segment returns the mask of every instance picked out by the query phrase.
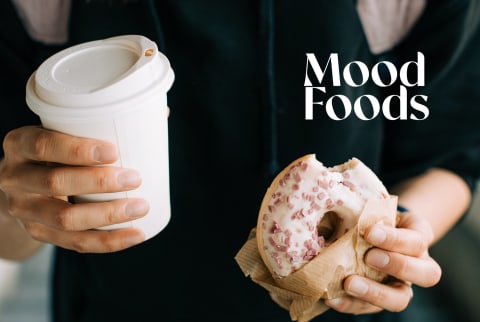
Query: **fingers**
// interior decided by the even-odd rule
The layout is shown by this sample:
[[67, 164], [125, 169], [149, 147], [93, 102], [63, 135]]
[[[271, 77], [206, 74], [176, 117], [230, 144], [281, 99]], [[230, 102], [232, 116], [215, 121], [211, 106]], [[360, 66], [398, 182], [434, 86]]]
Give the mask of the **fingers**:
[[393, 281], [387, 284], [382, 284], [360, 276], [353, 275], [346, 278], [344, 285], [345, 290], [350, 296], [332, 300], [326, 301], [326, 304], [338, 311], [345, 313], [361, 314], [378, 312], [383, 309], [394, 312], [399, 312], [405, 309], [413, 296], [413, 292], [409, 284], [398, 281]]
[[50, 196], [59, 196], [78, 195], [92, 193], [116, 192], [136, 189], [141, 183], [141, 178], [139, 173], [132, 169], [127, 169], [111, 167], [49, 167], [36, 164], [22, 163], [4, 173], [1, 177], [1, 186], [6, 191], [22, 191]]
[[147, 202], [141, 199], [123, 199], [100, 203], [70, 204], [64, 200], [39, 196], [31, 196], [20, 200], [11, 199], [9, 211], [22, 225], [32, 238], [39, 241], [54, 244], [69, 249], [84, 253], [101, 253], [118, 251], [135, 245], [144, 241], [145, 237], [143, 233], [136, 229], [121, 229], [109, 231], [90, 229], [111, 225], [136, 219], [141, 217], [148, 213], [149, 208]]
[[431, 287], [438, 283], [441, 277], [441, 269], [437, 262], [435, 261], [427, 254], [421, 257], [417, 257], [407, 256], [399, 253], [386, 251], [377, 248], [373, 248], [365, 255], [365, 263], [370, 266], [391, 276], [393, 276], [401, 280], [408, 281], [414, 284], [424, 287]]
[[9, 210], [12, 215], [25, 222], [40, 223], [54, 229], [68, 231], [81, 231], [133, 220], [142, 217], [148, 213], [149, 207], [148, 203], [142, 199], [120, 199], [107, 202], [76, 204], [72, 204], [60, 199], [34, 195], [20, 200], [11, 198], [9, 205]]
[[8, 133], [4, 140], [4, 149], [6, 158], [18, 158], [22, 159], [74, 165], [95, 165], [114, 162], [118, 157], [118, 152], [115, 146], [111, 143], [90, 139], [75, 137], [57, 132], [44, 129], [44, 128], [31, 126], [14, 130]]
[[428, 248], [433, 236], [431, 228], [427, 221], [423, 217], [410, 213], [403, 213], [399, 218], [398, 227], [390, 227], [380, 224], [376, 224], [367, 231], [364, 237], [367, 241], [378, 248], [374, 248], [367, 252], [364, 260], [366, 264], [376, 269], [396, 278], [416, 284], [423, 287], [431, 287], [438, 283], [441, 277], [441, 269], [437, 262], [428, 255]]
[[368, 314], [377, 313], [383, 310], [382, 308], [373, 305], [369, 303], [355, 298], [350, 296], [346, 296], [342, 297], [328, 300], [325, 300], [325, 304], [335, 310], [342, 313], [355, 314]]
[[382, 224], [376, 224], [367, 231], [364, 237], [366, 241], [377, 247], [387, 250], [396, 251], [406, 255], [415, 256], [419, 256], [423, 254], [428, 247], [428, 242], [422, 231], [402, 228], [389, 227]]
[[[120, 250], [142, 242], [145, 237], [141, 231], [134, 229], [120, 229], [112, 231], [101, 231], [92, 229], [132, 220], [144, 216], [148, 211], [148, 205], [141, 200], [127, 199], [98, 203], [70, 204], [62, 196], [128, 191], [137, 188], [141, 183], [141, 178], [138, 172], [134, 170], [103, 166], [98, 168], [93, 166], [114, 163], [119, 155], [116, 147], [110, 143], [96, 140], [75, 137], [37, 127], [24, 127], [10, 132], [4, 140], [5, 157], [0, 163], [0, 186], [8, 200], [8, 211], [19, 220], [24, 228], [34, 239], [81, 252], [111, 252]], [[47, 166], [47, 164], [58, 164], [58, 166]]]
[[145, 237], [141, 231], [133, 228], [112, 230], [108, 231], [98, 230], [90, 230], [79, 232], [69, 232], [55, 229], [33, 222], [24, 222], [25, 228], [35, 240], [52, 243], [61, 247], [83, 253], [106, 253], [119, 251], [136, 245], [144, 241]]

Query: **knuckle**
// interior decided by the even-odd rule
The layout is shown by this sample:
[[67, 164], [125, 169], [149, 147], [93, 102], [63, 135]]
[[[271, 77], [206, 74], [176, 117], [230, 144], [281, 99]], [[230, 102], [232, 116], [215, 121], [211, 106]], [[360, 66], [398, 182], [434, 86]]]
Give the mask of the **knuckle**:
[[4, 138], [3, 143], [3, 148], [6, 154], [10, 151], [14, 151], [18, 145], [18, 143], [20, 140], [21, 135], [19, 130], [15, 129], [7, 133]]
[[77, 160], [83, 160], [88, 158], [87, 154], [89, 150], [89, 146], [87, 143], [83, 142], [76, 142], [78, 143], [72, 145], [69, 150], [69, 156], [68, 156], [72, 161]]
[[45, 176], [44, 180], [44, 184], [45, 188], [49, 191], [51, 195], [62, 195], [62, 188], [65, 184], [66, 179], [64, 171], [63, 171], [59, 168], [51, 168], [47, 173]]
[[72, 238], [70, 248], [75, 251], [79, 253], [86, 253], [90, 251], [89, 247], [88, 249], [88, 244], [89, 244], [86, 240], [81, 234], [78, 235]]
[[45, 160], [46, 156], [48, 155], [49, 147], [53, 142], [52, 141], [52, 137], [49, 132], [44, 131], [40, 131], [35, 137], [33, 143], [33, 149], [32, 153], [34, 158], [39, 161], [44, 160]]
[[[95, 237], [89, 236], [84, 236], [83, 234], [79, 234], [71, 240], [71, 249], [79, 253], [106, 252], [114, 252], [117, 248], [113, 239], [110, 233], [106, 232], [104, 233], [96, 234]], [[97, 240], [92, 240], [93, 237]]]
[[118, 209], [114, 204], [110, 203], [105, 203], [105, 208], [103, 213], [104, 215], [104, 219], [107, 224], [112, 224], [117, 222], [118, 221], [117, 218]]
[[395, 271], [393, 275], [398, 276], [408, 276], [410, 269], [410, 262], [409, 257], [405, 256], [402, 256], [399, 260], [395, 261], [395, 265], [392, 265], [392, 269]]
[[372, 299], [376, 301], [381, 303], [385, 301], [386, 295], [385, 297], [385, 293], [381, 288], [374, 285], [370, 285], [370, 286], [366, 295], [366, 296], [368, 299]]
[[0, 164], [0, 189], [5, 192], [9, 190], [11, 187], [15, 186], [15, 183], [17, 180], [11, 167], [7, 165], [5, 161]]
[[38, 241], [42, 241], [43, 239], [42, 228], [41, 230], [40, 224], [28, 221], [23, 221], [22, 224], [24, 228], [32, 238]]
[[74, 216], [73, 209], [70, 207], [63, 207], [55, 216], [55, 223], [56, 227], [62, 230], [69, 231], [77, 230], [75, 228]]
[[112, 175], [113, 177], [112, 171], [110, 171], [105, 168], [95, 168], [96, 174], [95, 179], [96, 177], [96, 186], [102, 191], [106, 192], [111, 190], [112, 182]]
[[7, 196], [7, 211], [13, 216], [18, 217], [19, 214], [21, 214], [23, 208], [23, 204], [25, 204], [20, 200], [18, 199], [13, 197]]
[[107, 233], [105, 234], [101, 234], [99, 238], [99, 242], [101, 246], [103, 252], [113, 252], [117, 250], [118, 250], [117, 243], [116, 243], [114, 238], [112, 238], [112, 234]]

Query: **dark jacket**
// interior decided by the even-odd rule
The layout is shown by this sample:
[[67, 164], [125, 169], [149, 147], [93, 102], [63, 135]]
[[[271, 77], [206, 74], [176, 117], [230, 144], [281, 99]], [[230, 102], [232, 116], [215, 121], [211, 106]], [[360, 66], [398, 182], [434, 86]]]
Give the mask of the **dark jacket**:
[[[56, 322], [135, 321], [289, 321], [288, 313], [272, 302], [264, 290], [243, 276], [234, 259], [256, 221], [261, 199], [273, 175], [297, 157], [310, 153], [329, 166], [356, 156], [377, 172], [387, 186], [436, 166], [451, 169], [463, 177], [472, 187], [479, 173], [480, 153], [479, 101], [480, 67], [480, 34], [477, 30], [478, 9], [468, 1], [432, 1], [408, 37], [396, 48], [379, 56], [370, 53], [353, 1], [187, 1], [157, 1], [153, 9], [151, 1], [74, 1], [71, 13], [69, 42], [59, 47], [43, 45], [29, 39], [9, 1], [0, 1], [0, 91], [2, 115], [0, 122], [1, 136], [14, 127], [40, 123], [24, 104], [24, 86], [29, 75], [45, 58], [64, 47], [86, 41], [124, 34], [142, 34], [157, 41], [161, 49], [169, 58], [177, 78], [167, 97], [172, 112], [169, 119], [172, 219], [167, 228], [156, 237], [140, 245], [118, 253], [98, 255], [77, 253], [57, 248], [53, 276], [53, 311]], [[340, 121], [332, 121], [325, 112], [325, 106], [315, 105], [314, 120], [305, 120], [305, 93], [306, 53], [314, 53], [323, 68], [331, 53], [338, 53], [341, 67], [352, 61], [360, 61], [371, 67], [379, 61], [388, 60], [399, 66], [416, 59], [419, 51], [426, 56], [426, 86], [408, 88], [408, 99], [416, 95], [427, 96], [428, 118], [422, 121], [408, 120], [387, 121], [381, 114], [369, 121], [361, 121], [354, 114]], [[375, 85], [371, 80], [362, 86], [333, 86], [329, 75], [324, 81], [326, 96], [317, 96], [316, 100], [342, 94], [353, 102], [363, 95], [374, 95], [381, 103], [389, 95], [399, 94], [401, 83], [384, 88]], [[342, 318], [329, 312], [318, 320]], [[393, 112], [400, 107], [393, 98]]]

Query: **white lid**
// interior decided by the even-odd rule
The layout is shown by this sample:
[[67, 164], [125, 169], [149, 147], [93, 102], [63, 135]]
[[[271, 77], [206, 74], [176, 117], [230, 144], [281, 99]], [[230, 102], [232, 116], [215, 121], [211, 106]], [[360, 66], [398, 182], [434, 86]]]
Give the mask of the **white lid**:
[[46, 60], [32, 76], [27, 87], [27, 102], [31, 109], [38, 114], [45, 114], [45, 110], [41, 111], [45, 104], [50, 108], [83, 108], [104, 106], [136, 96], [154, 86], [158, 89], [158, 85], [166, 93], [172, 84], [174, 75], [167, 58], [159, 52], [155, 43], [145, 37], [137, 35], [126, 35], [100, 40], [85, 43], [71, 47], [57, 53]]

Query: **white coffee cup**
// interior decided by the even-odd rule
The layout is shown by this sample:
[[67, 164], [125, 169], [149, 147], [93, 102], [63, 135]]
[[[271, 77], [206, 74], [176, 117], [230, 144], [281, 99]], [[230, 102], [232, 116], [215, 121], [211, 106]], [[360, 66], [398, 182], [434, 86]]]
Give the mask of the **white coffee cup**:
[[93, 138], [111, 142], [119, 148], [119, 159], [113, 166], [137, 169], [143, 178], [140, 188], [128, 192], [94, 194], [74, 196], [75, 202], [93, 202], [138, 197], [146, 199], [150, 205], [150, 212], [144, 217], [129, 222], [108, 226], [101, 229], [114, 229], [128, 227], [140, 228], [144, 233], [147, 240], [165, 228], [170, 219], [169, 169], [168, 158], [168, 123], [167, 92], [173, 83], [174, 75], [167, 58], [159, 52], [155, 43], [145, 37], [137, 35], [126, 35], [80, 44], [66, 49], [55, 54], [42, 63], [28, 80], [26, 90], [26, 101], [31, 110], [39, 116], [45, 128], [80, 137]]

